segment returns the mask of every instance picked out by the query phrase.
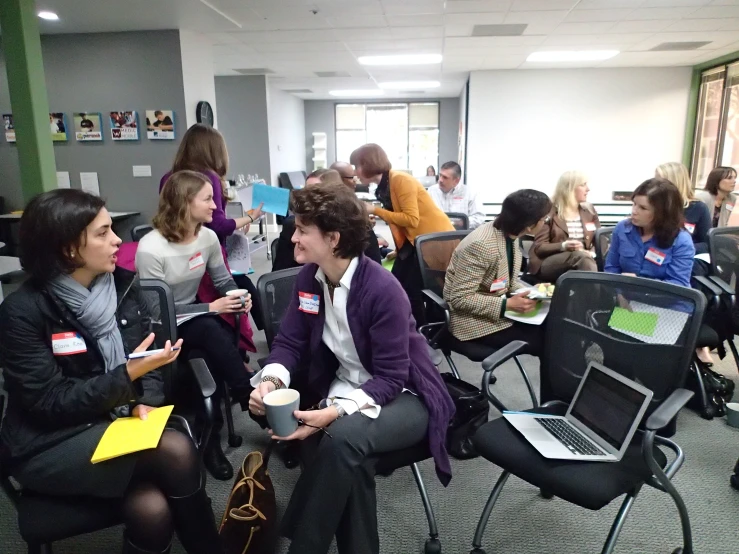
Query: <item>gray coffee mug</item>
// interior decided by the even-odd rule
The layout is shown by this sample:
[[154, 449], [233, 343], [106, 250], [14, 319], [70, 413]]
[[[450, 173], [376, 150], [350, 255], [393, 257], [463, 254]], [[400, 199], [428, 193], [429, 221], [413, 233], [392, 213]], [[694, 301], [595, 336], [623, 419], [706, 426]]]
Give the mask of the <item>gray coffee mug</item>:
[[263, 401], [265, 408], [266, 417], [270, 427], [275, 435], [279, 437], [285, 437], [290, 435], [298, 429], [298, 422], [292, 412], [299, 409], [300, 398], [300, 394], [297, 390], [291, 389], [280, 389], [271, 392], [263, 397]]
[[726, 416], [728, 425], [733, 426], [731, 427], [739, 428], [739, 403], [726, 403]]

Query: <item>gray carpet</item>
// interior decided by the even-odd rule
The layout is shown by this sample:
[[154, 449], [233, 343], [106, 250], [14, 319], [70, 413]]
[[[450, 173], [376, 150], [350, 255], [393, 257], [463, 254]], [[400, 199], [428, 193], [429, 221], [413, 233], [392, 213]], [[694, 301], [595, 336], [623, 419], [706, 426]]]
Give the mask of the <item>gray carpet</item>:
[[[691, 518], [696, 552], [711, 554], [738, 552], [737, 519], [739, 512], [739, 492], [729, 488], [728, 479], [739, 454], [739, 430], [728, 427], [724, 420], [705, 421], [693, 412], [686, 410], [680, 415], [676, 440], [686, 451], [686, 463], [673, 481], [687, 503]], [[513, 477], [509, 481], [490, 519], [483, 545], [489, 554], [575, 554], [599, 552], [620, 504], [616, 502], [597, 512], [580, 509], [558, 499], [544, 500], [533, 487]], [[481, 458], [468, 461], [452, 461], [454, 477], [447, 490], [438, 483], [430, 461], [420, 465], [438, 519], [443, 551], [448, 554], [469, 553], [473, 533], [483, 505], [501, 471]], [[426, 520], [411, 471], [399, 470], [389, 477], [377, 479], [378, 513], [382, 552], [388, 554], [411, 554], [421, 552], [427, 531]], [[621, 534], [616, 550], [620, 554], [669, 553], [682, 543], [677, 511], [667, 495], [646, 487], [639, 496]], [[120, 548], [121, 529], [117, 528], [58, 543], [55, 547], [56, 554], [83, 554], [117, 552]], [[495, 389], [503, 401], [511, 407], [529, 407], [526, 390], [514, 364], [501, 367]], [[236, 467], [249, 451], [263, 448], [267, 441], [266, 435], [245, 415], [234, 408], [237, 429], [244, 438], [244, 445], [237, 450], [226, 449], [229, 458]], [[18, 535], [14, 511], [5, 497], [0, 494], [0, 554], [25, 553], [25, 545]], [[271, 471], [280, 511], [284, 509], [299, 472], [285, 469], [280, 459], [272, 459]], [[210, 479], [208, 486], [218, 518], [222, 513], [231, 485]], [[478, 383], [481, 373], [480, 366], [458, 357], [454, 359], [467, 382]], [[253, 258], [257, 276], [271, 267], [262, 250]], [[523, 356], [526, 369], [538, 386], [538, 360]], [[717, 368], [738, 382], [737, 370], [728, 357]], [[257, 332], [255, 337], [259, 352], [255, 359], [267, 353], [263, 333]], [[287, 552], [287, 541], [282, 541], [278, 553]], [[184, 552], [177, 546], [173, 552]]]

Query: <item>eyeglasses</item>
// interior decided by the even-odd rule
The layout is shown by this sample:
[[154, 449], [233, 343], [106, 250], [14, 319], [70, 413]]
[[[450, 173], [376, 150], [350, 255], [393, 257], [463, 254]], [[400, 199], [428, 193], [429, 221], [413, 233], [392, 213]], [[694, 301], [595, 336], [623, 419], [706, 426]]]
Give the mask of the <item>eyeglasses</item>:
[[[309, 408], [305, 411], [310, 411], [322, 409], [332, 405], [328, 403], [329, 399], [332, 403], [338, 400], [345, 400], [353, 402], [357, 407], [357, 412], [361, 415], [366, 415], [361, 412], [359, 404], [353, 399], [345, 397], [338, 396], [334, 396], [323, 400], [317, 404]], [[326, 434], [329, 438], [333, 438], [331, 434], [325, 428], [321, 427], [317, 427], [306, 423], [304, 421], [299, 419], [298, 423], [321, 431]]]

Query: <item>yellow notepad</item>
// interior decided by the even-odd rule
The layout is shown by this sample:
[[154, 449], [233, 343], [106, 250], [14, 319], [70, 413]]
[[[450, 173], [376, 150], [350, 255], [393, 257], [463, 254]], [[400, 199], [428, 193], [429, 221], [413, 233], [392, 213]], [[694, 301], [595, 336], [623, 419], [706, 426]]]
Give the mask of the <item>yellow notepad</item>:
[[158, 444], [174, 405], [157, 408], [149, 412], [147, 420], [142, 420], [138, 417], [118, 418], [108, 427], [100, 441], [91, 459], [93, 464], [142, 450], [155, 448]]

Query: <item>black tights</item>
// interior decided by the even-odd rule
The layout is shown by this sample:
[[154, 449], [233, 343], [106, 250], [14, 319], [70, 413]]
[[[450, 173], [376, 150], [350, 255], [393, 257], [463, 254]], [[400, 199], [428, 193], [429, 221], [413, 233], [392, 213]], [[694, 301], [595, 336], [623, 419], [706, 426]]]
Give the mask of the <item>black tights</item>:
[[165, 430], [156, 449], [140, 452], [131, 483], [124, 499], [123, 514], [128, 538], [137, 548], [153, 552], [163, 552], [171, 542], [174, 529], [174, 524], [167, 498], [190, 496], [199, 490], [201, 485], [201, 475], [197, 451], [191, 439], [184, 434], [173, 430]]

